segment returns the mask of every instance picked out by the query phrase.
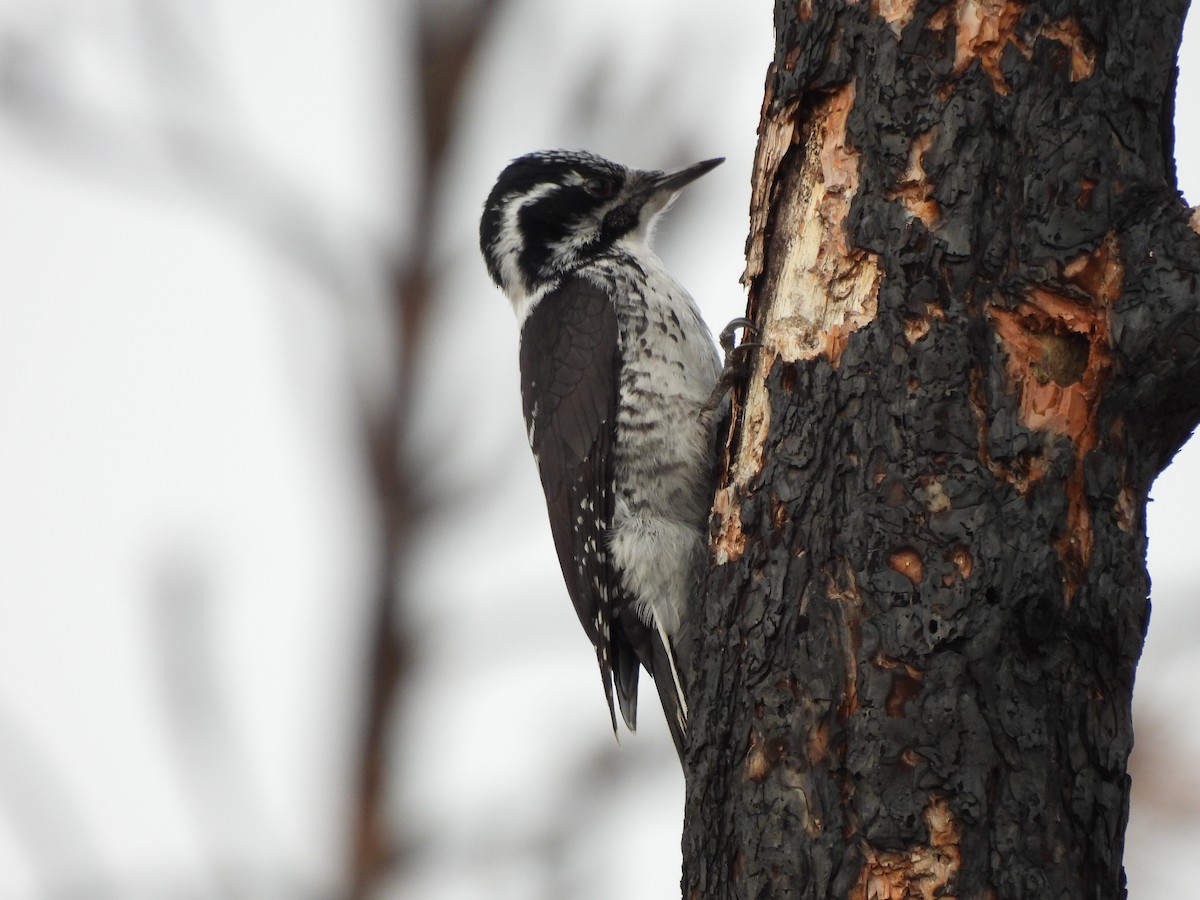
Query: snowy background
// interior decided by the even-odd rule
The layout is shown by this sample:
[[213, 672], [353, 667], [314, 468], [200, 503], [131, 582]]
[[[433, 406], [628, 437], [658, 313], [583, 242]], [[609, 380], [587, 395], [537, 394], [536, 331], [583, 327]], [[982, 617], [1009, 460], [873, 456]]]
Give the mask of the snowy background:
[[[769, 8], [708, 0], [610, 0], [601, 6], [557, 0], [0, 0], [0, 801], [0, 900], [347, 897], [352, 879], [366, 690], [380, 597], [395, 600], [399, 674], [386, 741], [386, 797], [370, 897], [440, 900], [678, 897], [683, 783], [661, 717], [646, 713], [639, 736], [613, 743], [591, 652], [564, 597], [517, 401], [515, 325], [477, 256], [479, 206], [505, 161], [533, 148], [582, 146], [641, 167], [668, 167], [722, 154], [729, 160], [686, 194], [660, 232], [659, 249], [716, 324], [737, 316], [755, 127], [772, 39]], [[1200, 452], [1189, 446], [1156, 485], [1150, 515], [1154, 615], [1138, 681], [1134, 795], [1127, 864], [1133, 898], [1155, 900], [1192, 894], [1191, 856], [1200, 837], [1200, 729], [1193, 711], [1200, 629], [1193, 513], [1200, 498]], [[1200, 203], [1200, 126], [1187, 118], [1200, 99], [1200, 35], [1194, 27], [1182, 48], [1176, 150], [1184, 195]], [[379, 458], [400, 460], [398, 483], [381, 483]]]

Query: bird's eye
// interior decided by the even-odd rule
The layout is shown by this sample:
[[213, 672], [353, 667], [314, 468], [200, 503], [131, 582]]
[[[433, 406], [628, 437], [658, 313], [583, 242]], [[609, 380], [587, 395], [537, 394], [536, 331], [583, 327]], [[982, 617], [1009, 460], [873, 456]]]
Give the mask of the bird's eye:
[[614, 189], [611, 182], [602, 178], [591, 178], [586, 181], [583, 186], [585, 191], [591, 196], [598, 199], [607, 199], [613, 195]]

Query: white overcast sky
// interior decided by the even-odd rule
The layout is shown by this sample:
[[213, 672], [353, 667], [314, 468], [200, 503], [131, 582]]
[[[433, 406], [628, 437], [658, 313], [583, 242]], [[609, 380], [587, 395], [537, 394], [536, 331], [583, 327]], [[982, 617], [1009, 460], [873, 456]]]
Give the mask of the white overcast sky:
[[[408, 449], [428, 471], [427, 491], [450, 498], [413, 538], [403, 582], [416, 659], [395, 742], [392, 817], [408, 854], [381, 896], [437, 900], [677, 896], [682, 783], [664, 727], [647, 709], [642, 732], [614, 747], [591, 652], [565, 600], [520, 419], [512, 313], [486, 279], [475, 242], [478, 208], [505, 160], [533, 148], [579, 145], [646, 168], [724, 154], [729, 161], [692, 189], [661, 233], [660, 250], [715, 324], [738, 315], [750, 168], [763, 78], [773, 43], [768, 6], [695, 1], [509, 2], [480, 52], [433, 221], [414, 221], [411, 7], [368, 0], [0, 0], [0, 566], [0, 898], [334, 898], [341, 875], [374, 525], [352, 418], [352, 398], [378, 380], [378, 319], [387, 253], [403, 252], [417, 228], [433, 232], [439, 285]], [[1192, 895], [1191, 853], [1200, 837], [1200, 738], [1192, 687], [1200, 678], [1194, 512], [1200, 502], [1200, 452], [1189, 445], [1155, 487], [1150, 522], [1154, 615], [1138, 679], [1134, 809], [1127, 858], [1132, 896], [1145, 900]], [[1200, 203], [1199, 33], [1185, 37], [1176, 124], [1180, 188]]]

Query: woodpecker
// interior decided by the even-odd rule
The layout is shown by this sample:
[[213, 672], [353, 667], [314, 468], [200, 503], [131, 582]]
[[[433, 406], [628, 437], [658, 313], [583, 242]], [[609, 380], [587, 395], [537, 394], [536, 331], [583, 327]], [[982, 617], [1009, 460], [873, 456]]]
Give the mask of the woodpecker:
[[687, 291], [668, 272], [649, 244], [655, 223], [683, 187], [724, 161], [714, 158], [671, 173], [630, 169], [587, 152], [546, 151], [520, 157], [504, 168], [486, 202], [480, 225], [480, 244], [489, 274], [509, 299], [519, 323], [521, 390], [528, 437], [539, 470], [561, 570], [578, 618], [595, 649], [613, 729], [618, 731], [613, 692], [627, 728], [635, 731], [639, 664], [653, 677], [677, 751], [682, 755], [688, 708], [677, 645], [705, 557], [707, 519], [712, 499], [711, 402], [722, 367], [712, 335]]

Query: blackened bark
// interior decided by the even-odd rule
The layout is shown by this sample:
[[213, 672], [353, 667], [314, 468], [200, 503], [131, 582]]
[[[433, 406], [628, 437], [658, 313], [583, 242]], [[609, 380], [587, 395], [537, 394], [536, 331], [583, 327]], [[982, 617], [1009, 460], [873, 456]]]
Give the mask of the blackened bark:
[[1187, 2], [926, 0], [794, 0], [776, 5], [777, 47], [760, 129], [746, 279], [763, 346], [740, 410], [714, 522], [714, 549], [693, 683], [684, 850], [685, 898], [1122, 897], [1133, 677], [1149, 613], [1144, 511], [1149, 485], [1200, 419], [1200, 322], [1196, 292], [1200, 245], [1175, 186], [1171, 129], [1176, 55]]

